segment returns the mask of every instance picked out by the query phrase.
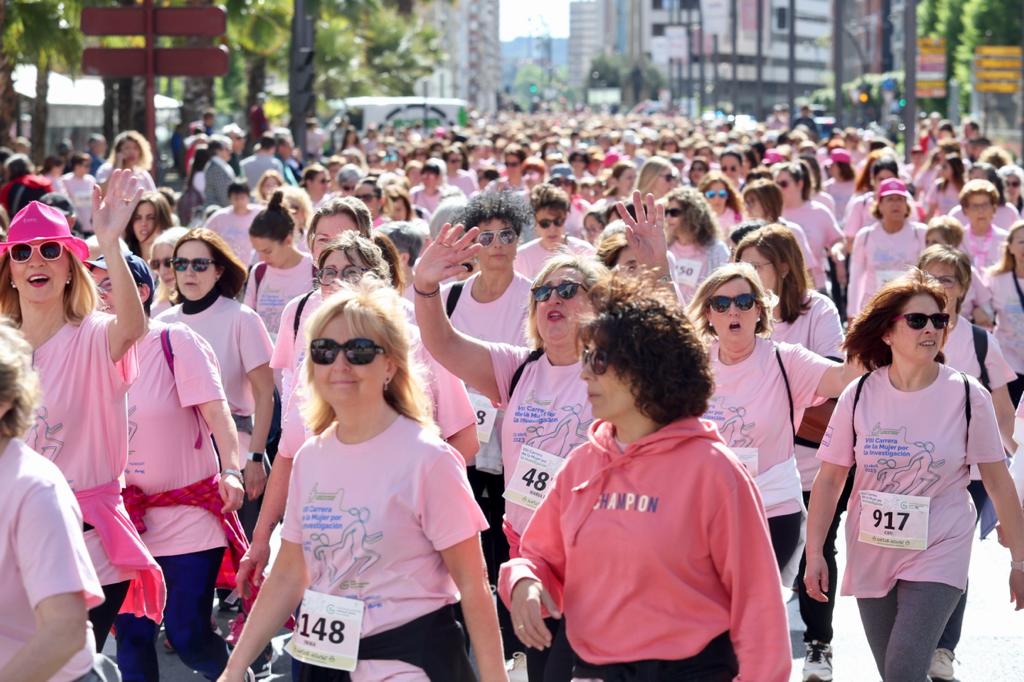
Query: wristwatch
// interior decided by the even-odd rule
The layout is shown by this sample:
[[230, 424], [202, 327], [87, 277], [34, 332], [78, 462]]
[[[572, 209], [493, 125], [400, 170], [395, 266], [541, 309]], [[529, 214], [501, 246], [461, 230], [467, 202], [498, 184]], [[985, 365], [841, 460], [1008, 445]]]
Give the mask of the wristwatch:
[[1024, 560], [1019, 561], [1015, 561], [1011, 560], [1010, 564], [1012, 570], [1016, 570], [1024, 572]]
[[260, 452], [251, 452], [248, 456], [248, 462], [262, 462], [264, 458], [264, 453]]
[[242, 472], [236, 469], [225, 469], [221, 472], [223, 476], [233, 476], [237, 478], [239, 482], [244, 483]]

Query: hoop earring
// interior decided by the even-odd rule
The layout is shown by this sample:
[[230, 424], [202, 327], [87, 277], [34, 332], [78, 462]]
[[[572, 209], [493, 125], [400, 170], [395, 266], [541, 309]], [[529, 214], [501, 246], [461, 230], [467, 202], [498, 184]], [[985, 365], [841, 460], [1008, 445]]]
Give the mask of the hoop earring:
[[387, 377], [384, 382], [383, 389], [386, 391], [388, 389], [391, 379], [391, 377]]

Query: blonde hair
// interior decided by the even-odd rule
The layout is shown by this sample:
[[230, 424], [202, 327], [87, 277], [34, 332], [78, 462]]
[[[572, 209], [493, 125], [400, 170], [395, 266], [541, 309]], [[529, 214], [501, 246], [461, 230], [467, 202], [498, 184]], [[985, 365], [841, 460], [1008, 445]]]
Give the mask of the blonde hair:
[[[567, 253], [551, 257], [544, 265], [533, 281], [532, 288], [538, 287], [554, 272], [562, 268], [566, 268], [574, 270], [580, 275], [582, 284], [589, 290], [596, 284], [601, 277], [607, 273], [607, 269], [593, 256], [581, 256]], [[531, 348], [536, 350], [543, 349], [544, 344], [539, 332], [537, 322], [537, 302], [531, 294], [529, 301], [529, 310], [526, 325], [526, 336]]]
[[687, 309], [687, 313], [701, 337], [707, 339], [718, 336], [708, 320], [707, 311], [710, 299], [718, 288], [735, 279], [745, 280], [749, 285], [759, 308], [759, 317], [755, 334], [766, 337], [770, 336], [772, 329], [771, 311], [773, 307], [768, 293], [761, 284], [755, 269], [747, 263], [730, 263], [722, 266], [711, 273], [699, 286]]
[[309, 394], [303, 409], [303, 416], [308, 428], [319, 436], [336, 421], [337, 417], [333, 407], [318, 393], [314, 377], [314, 367], [308, 345], [313, 340], [321, 336], [326, 326], [338, 316], [343, 316], [353, 335], [370, 339], [384, 348], [386, 357], [395, 365], [396, 372], [383, 390], [383, 397], [389, 406], [401, 415], [418, 422], [421, 426], [437, 431], [432, 416], [432, 406], [421, 377], [421, 371], [410, 352], [408, 325], [399, 295], [394, 289], [371, 279], [365, 279], [357, 285], [344, 288], [324, 301], [308, 322], [305, 373]]
[[[156, 251], [158, 247], [168, 246], [172, 251], [172, 258], [177, 241], [183, 236], [188, 233], [188, 229], [180, 226], [175, 226], [167, 229], [160, 233], [153, 243], [151, 249], [151, 256], [156, 259]], [[172, 289], [167, 287], [157, 275], [156, 279], [156, 290], [154, 293], [153, 303], [157, 303], [170, 302], [176, 291], [176, 286]]]
[[292, 216], [295, 224], [296, 241], [300, 242], [305, 236], [312, 220], [314, 211], [309, 195], [301, 188], [285, 185], [274, 191], [283, 191], [283, 203], [289, 211], [294, 207], [300, 215]]
[[0, 415], [0, 438], [20, 438], [32, 424], [33, 414], [40, 400], [41, 390], [38, 376], [32, 366], [32, 348], [17, 329], [13, 321], [0, 316], [0, 404], [10, 404], [6, 413]]
[[[988, 269], [988, 274], [999, 274], [1007, 272], [1013, 272], [1016, 267], [1016, 260], [1013, 254], [1009, 251], [1009, 246], [1012, 241], [1015, 234], [1024, 228], [1024, 220], [1019, 220], [1011, 225], [1002, 245], [1002, 253], [1000, 262]], [[0, 277], [0, 287], [3, 287], [3, 281]]]
[[644, 196], [651, 191], [654, 184], [659, 176], [663, 176], [667, 173], [677, 173], [676, 169], [667, 158], [659, 156], [653, 156], [646, 160], [639, 170], [637, 183], [636, 187]]
[[[70, 284], [65, 287], [63, 297], [64, 318], [67, 323], [74, 325], [80, 324], [84, 318], [96, 310], [99, 299], [94, 281], [83, 263], [65, 247], [65, 256], [70, 259]], [[23, 321], [18, 290], [12, 286], [9, 251], [7, 257], [0, 257], [0, 314], [10, 318], [19, 327]]]
[[110, 152], [107, 161], [113, 169], [117, 169], [117, 155], [122, 145], [127, 141], [133, 141], [139, 148], [140, 152], [137, 164], [132, 170], [144, 170], [148, 171], [153, 165], [153, 160], [152, 151], [148, 141], [140, 132], [133, 130], [126, 130], [116, 136], [113, 143], [110, 148]]

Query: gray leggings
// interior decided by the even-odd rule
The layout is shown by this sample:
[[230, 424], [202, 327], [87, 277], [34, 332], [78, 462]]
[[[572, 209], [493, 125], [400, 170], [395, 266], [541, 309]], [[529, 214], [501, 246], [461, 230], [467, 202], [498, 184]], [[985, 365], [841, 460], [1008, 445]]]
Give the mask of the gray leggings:
[[896, 585], [886, 596], [879, 598], [858, 598], [857, 602], [866, 636], [878, 669], [884, 682], [917, 682], [926, 680], [932, 657], [940, 636], [962, 593], [960, 589], [941, 583], [898, 580]]

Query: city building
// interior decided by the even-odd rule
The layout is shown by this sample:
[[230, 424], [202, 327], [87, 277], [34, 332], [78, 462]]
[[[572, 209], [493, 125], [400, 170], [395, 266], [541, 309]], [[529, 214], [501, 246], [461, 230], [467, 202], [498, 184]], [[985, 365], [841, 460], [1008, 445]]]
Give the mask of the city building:
[[589, 77], [591, 61], [602, 51], [605, 44], [603, 25], [603, 3], [599, 0], [572, 0], [569, 5], [570, 27], [568, 63], [568, 82], [571, 87], [586, 87]]
[[429, 77], [422, 79], [417, 85], [417, 95], [460, 98], [467, 100], [471, 107], [483, 113], [493, 113], [497, 107], [497, 98], [501, 85], [501, 45], [499, 35], [499, 0], [477, 0], [458, 2], [447, 0], [435, 0], [421, 8], [421, 17], [438, 31], [446, 58]]

